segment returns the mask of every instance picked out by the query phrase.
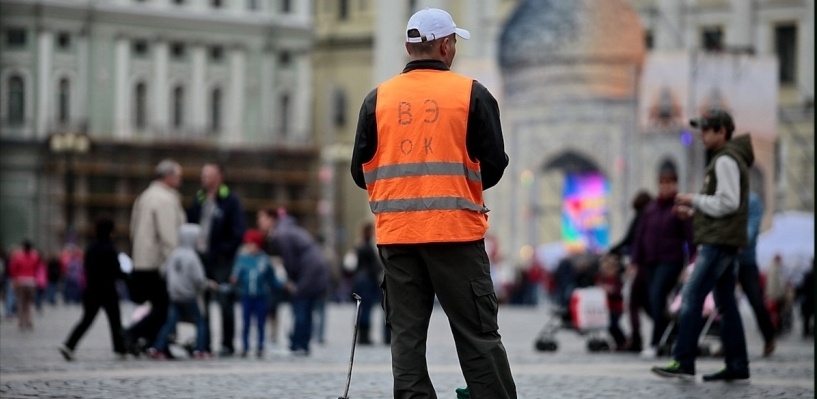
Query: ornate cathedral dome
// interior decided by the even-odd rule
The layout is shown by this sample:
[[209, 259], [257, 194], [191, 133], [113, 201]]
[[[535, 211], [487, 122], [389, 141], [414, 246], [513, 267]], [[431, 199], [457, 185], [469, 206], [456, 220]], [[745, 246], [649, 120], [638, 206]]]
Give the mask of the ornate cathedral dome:
[[501, 68], [506, 72], [521, 68], [563, 63], [629, 63], [641, 67], [645, 54], [643, 31], [638, 14], [626, 0], [524, 0], [507, 21], [500, 38], [499, 59]]

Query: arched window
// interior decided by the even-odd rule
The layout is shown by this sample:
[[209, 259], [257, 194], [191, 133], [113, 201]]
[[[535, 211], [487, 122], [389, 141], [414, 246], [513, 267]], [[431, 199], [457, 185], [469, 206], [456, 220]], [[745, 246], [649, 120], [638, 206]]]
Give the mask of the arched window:
[[9, 125], [23, 125], [25, 118], [25, 90], [23, 78], [18, 75], [13, 75], [9, 78], [8, 85], [8, 99], [7, 112]]
[[179, 128], [183, 125], [184, 105], [184, 89], [180, 86], [176, 86], [173, 92], [173, 125], [175, 128]]
[[216, 132], [221, 129], [222, 119], [222, 90], [219, 88], [214, 88], [211, 93], [211, 118], [210, 123], [211, 131]]
[[135, 93], [135, 102], [134, 100], [135, 108], [135, 124], [136, 128], [141, 129], [145, 129], [147, 122], [147, 88], [145, 82], [140, 82], [136, 84]]
[[59, 81], [58, 94], [58, 120], [62, 125], [68, 122], [70, 118], [69, 108], [70, 102], [70, 84], [68, 78], [63, 78]]

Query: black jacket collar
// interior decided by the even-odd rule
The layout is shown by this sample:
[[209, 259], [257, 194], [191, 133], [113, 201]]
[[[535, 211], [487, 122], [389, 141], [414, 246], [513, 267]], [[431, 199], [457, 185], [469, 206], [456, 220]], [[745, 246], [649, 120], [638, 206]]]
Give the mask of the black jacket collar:
[[443, 61], [431, 59], [424, 60], [420, 60], [410, 61], [406, 66], [402, 72], [405, 73], [413, 70], [420, 69], [427, 69], [442, 70], [446, 71], [450, 69]]

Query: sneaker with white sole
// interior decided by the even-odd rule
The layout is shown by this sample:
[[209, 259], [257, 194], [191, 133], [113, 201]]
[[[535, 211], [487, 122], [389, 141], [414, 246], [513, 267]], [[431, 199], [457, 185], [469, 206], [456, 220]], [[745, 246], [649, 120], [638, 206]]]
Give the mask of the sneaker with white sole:
[[691, 372], [681, 367], [680, 362], [673, 360], [667, 366], [663, 367], [657, 367], [659, 366], [652, 367], [651, 371], [655, 374], [662, 377], [669, 378], [677, 378], [682, 380], [689, 381], [694, 380], [695, 377], [694, 372]]
[[654, 347], [649, 347], [644, 349], [640, 352], [639, 356], [644, 359], [655, 359], [657, 356], [657, 349]]
[[69, 348], [64, 344], [63, 344], [59, 346], [59, 350], [62, 355], [66, 361], [73, 361], [74, 359], [74, 355], [73, 350]]

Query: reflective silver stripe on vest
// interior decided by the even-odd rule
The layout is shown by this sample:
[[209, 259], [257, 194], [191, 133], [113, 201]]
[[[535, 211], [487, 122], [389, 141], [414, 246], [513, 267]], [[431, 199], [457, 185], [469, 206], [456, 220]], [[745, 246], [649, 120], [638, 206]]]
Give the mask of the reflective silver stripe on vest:
[[370, 208], [374, 214], [383, 213], [415, 211], [442, 210], [469, 210], [484, 213], [490, 212], [488, 208], [461, 197], [422, 197], [417, 198], [390, 200], [370, 201]]
[[429, 162], [427, 163], [412, 163], [382, 166], [368, 172], [363, 173], [366, 184], [371, 184], [378, 180], [383, 179], [402, 177], [419, 176], [451, 175], [458, 176], [465, 176], [469, 181], [481, 182], [481, 173], [477, 171], [471, 170], [461, 163], [441, 162]]

